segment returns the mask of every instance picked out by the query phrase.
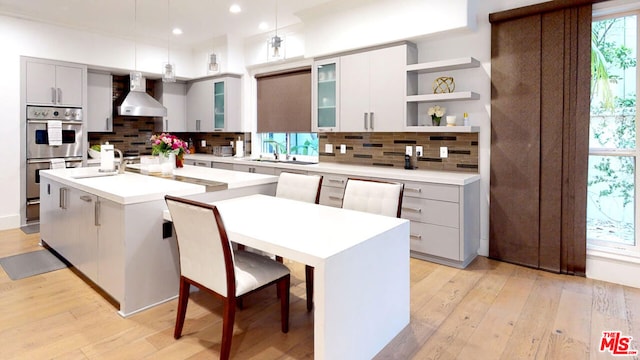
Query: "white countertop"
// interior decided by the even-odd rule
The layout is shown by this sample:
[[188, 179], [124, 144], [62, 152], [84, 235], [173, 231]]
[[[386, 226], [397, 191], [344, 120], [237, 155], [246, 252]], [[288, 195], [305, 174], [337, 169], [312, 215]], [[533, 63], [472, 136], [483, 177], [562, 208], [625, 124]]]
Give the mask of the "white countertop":
[[180, 196], [191, 195], [205, 192], [205, 186], [156, 177], [143, 175], [127, 172], [120, 174], [100, 176], [99, 167], [86, 167], [82, 168], [74, 168], [42, 170], [39, 175], [78, 189], [124, 205], [151, 201], [163, 199], [165, 194]]
[[[174, 175], [176, 175], [212, 181], [223, 182], [227, 184], [227, 188], [229, 189], [273, 183], [277, 183], [278, 179], [277, 176], [253, 173], [235, 171], [220, 169], [201, 167], [189, 165], [184, 165], [183, 168], [174, 169]], [[126, 166], [130, 167], [139, 166], [139, 164], [134, 164]]]
[[255, 161], [249, 158], [221, 157], [209, 154], [197, 153], [185, 155], [185, 159], [189, 159], [205, 161], [211, 161], [225, 163], [250, 165], [291, 169], [346, 175], [354, 175], [366, 177], [393, 179], [408, 181], [428, 182], [435, 183], [457, 185], [466, 185], [480, 180], [480, 175], [475, 173], [423, 170], [408, 170], [397, 168], [392, 168], [368, 166], [323, 162], [317, 164], [307, 165], [292, 164], [285, 162], [267, 162]]
[[[99, 167], [86, 167], [82, 168], [74, 168], [60, 169], [41, 171], [42, 175], [56, 181], [122, 204], [131, 204], [162, 199], [166, 193], [178, 196], [190, 195], [207, 192], [205, 186], [183, 182], [157, 176], [151, 176], [129, 172], [122, 174], [109, 175], [105, 176], [99, 172]], [[277, 183], [277, 176], [234, 171], [186, 165], [182, 168], [174, 169], [174, 175], [210, 181], [226, 183], [228, 189], [232, 189], [267, 184]], [[140, 169], [140, 164], [128, 164], [128, 168]]]

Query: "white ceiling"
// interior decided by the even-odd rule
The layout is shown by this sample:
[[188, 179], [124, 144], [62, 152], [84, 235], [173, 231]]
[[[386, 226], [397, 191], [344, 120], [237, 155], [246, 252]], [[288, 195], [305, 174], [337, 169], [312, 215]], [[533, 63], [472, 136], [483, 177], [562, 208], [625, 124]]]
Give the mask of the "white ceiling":
[[[313, 12], [313, 8], [335, 1], [348, 2], [345, 0], [0, 0], [0, 14], [53, 24], [66, 26], [81, 30], [143, 41], [167, 41], [171, 27], [180, 27], [183, 31], [182, 35], [171, 35], [171, 45], [181, 45], [187, 47], [227, 34], [243, 38], [274, 30], [276, 17], [276, 1], [278, 9], [278, 28], [300, 23], [300, 18], [295, 14], [301, 11], [306, 13]], [[240, 5], [243, 11], [238, 14], [230, 14], [229, 7], [234, 3]], [[268, 30], [261, 30], [257, 27], [262, 22], [268, 23]]]

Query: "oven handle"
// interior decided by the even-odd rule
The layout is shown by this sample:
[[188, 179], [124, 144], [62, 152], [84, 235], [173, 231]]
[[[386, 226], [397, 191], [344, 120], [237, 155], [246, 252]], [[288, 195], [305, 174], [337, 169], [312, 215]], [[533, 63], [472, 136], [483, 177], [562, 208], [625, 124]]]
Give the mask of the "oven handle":
[[[46, 163], [50, 163], [51, 159], [28, 159], [27, 162], [29, 164]], [[65, 158], [65, 162], [81, 162], [82, 160], [82, 158], [68, 158], [70, 159]]]
[[[60, 122], [63, 124], [77, 125], [80, 126], [82, 125], [82, 121], [80, 120], [64, 120]], [[47, 120], [29, 120], [28, 118], [27, 123], [30, 124], [48, 124], [49, 121]]]

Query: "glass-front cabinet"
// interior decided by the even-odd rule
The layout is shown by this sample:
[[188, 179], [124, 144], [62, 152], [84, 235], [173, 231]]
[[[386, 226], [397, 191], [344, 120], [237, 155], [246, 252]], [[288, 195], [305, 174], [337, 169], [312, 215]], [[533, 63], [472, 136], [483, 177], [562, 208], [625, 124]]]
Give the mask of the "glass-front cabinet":
[[339, 131], [339, 88], [338, 84], [339, 78], [339, 58], [334, 58], [314, 62], [312, 74], [313, 87], [312, 100], [313, 113], [312, 120], [312, 128], [314, 132]]
[[224, 130], [225, 126], [225, 81], [215, 81], [214, 84], [214, 130]]

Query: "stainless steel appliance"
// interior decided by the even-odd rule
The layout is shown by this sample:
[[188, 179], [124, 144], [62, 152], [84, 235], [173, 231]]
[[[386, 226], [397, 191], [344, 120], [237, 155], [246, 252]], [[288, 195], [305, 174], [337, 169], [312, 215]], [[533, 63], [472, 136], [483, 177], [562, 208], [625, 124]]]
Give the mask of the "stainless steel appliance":
[[[63, 159], [66, 167], [82, 167], [83, 145], [84, 138], [81, 108], [70, 108], [27, 106], [26, 153], [27, 162], [26, 167], [26, 221], [39, 220], [39, 185], [40, 181], [39, 170], [49, 169], [53, 159]], [[50, 121], [61, 121], [61, 140], [59, 145], [50, 145], [49, 140], [49, 126], [54, 124]]]

